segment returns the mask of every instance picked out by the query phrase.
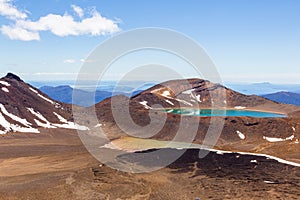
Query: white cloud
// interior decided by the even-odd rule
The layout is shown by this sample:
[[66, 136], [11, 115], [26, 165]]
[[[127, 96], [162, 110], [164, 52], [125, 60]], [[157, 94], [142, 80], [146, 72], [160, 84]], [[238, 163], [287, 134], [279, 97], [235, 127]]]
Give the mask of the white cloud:
[[76, 62], [76, 60], [72, 59], [67, 59], [62, 62], [69, 64], [72, 64]]
[[42, 17], [37, 21], [19, 20], [16, 22], [16, 26], [32, 31], [37, 31], [35, 32], [44, 31], [49, 31], [58, 36], [67, 36], [71, 35], [76, 36], [81, 35], [85, 35], [87, 34], [95, 36], [100, 35], [104, 35], [108, 33], [113, 33], [119, 30], [118, 26], [111, 20], [107, 19], [103, 17], [96, 11], [91, 17], [83, 19], [82, 21], [75, 21], [72, 16], [66, 14], [62, 16], [60, 15], [50, 14], [44, 17]]
[[84, 13], [83, 9], [78, 6], [74, 5], [71, 5], [72, 8], [77, 15], [81, 18], [83, 17]]
[[72, 75], [76, 75], [77, 77], [78, 73], [61, 72], [38, 72], [37, 73], [29, 74], [30, 75], [37, 76], [41, 76], [50, 75], [57, 76]]
[[10, 39], [15, 40], [29, 41], [34, 40], [40, 40], [40, 37], [38, 33], [27, 30], [20, 27], [12, 26], [5, 26], [5, 25], [0, 28], [2, 29], [0, 29], [3, 34], [7, 35]]
[[80, 59], [80, 62], [85, 63], [92, 63], [97, 62], [97, 60], [85, 59]]
[[26, 13], [19, 10], [12, 4], [12, 0], [0, 0], [0, 15], [3, 16], [7, 17], [11, 19], [23, 19], [27, 18], [27, 14]]
[[[73, 35], [72, 36], [86, 35], [97, 36], [102, 35], [111, 34], [120, 30], [116, 22], [112, 20], [106, 18], [100, 15], [100, 13], [94, 10], [90, 13], [88, 13], [89, 16], [78, 21], [76, 21], [72, 15], [66, 14], [63, 15], [51, 14], [41, 17], [36, 21], [32, 21], [28, 19], [24, 18], [20, 18], [16, 19], [14, 25], [3, 25], [0, 29], [3, 35], [7, 35], [10, 39], [27, 41], [34, 40], [40, 40], [40, 31], [48, 31], [56, 35], [61, 37]], [[82, 17], [84, 14], [82, 9], [78, 6], [72, 5], [73, 10], [77, 13], [77, 15]], [[0, 0], [1, 2], [6, 0]]]

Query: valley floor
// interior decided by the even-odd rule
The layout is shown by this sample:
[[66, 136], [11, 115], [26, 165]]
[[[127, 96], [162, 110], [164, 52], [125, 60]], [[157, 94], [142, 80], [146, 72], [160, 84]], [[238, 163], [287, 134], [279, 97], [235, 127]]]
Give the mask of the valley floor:
[[[167, 167], [151, 173], [131, 174], [112, 169], [104, 165], [100, 167], [100, 163], [88, 153], [75, 132], [66, 130], [57, 132], [52, 130], [38, 135], [33, 134], [7, 135], [0, 137], [0, 199], [10, 200], [15, 199], [65, 199], [85, 199], [89, 200], [116, 199], [138, 200], [151, 199], [175, 200], [192, 199], [298, 199], [300, 194], [300, 168], [280, 163], [260, 157], [250, 156], [243, 156], [239, 157], [235, 154], [222, 155], [211, 153], [203, 159], [198, 159], [198, 151], [191, 149], [185, 152], [181, 158]], [[140, 154], [123, 155], [123, 159], [134, 161]]]

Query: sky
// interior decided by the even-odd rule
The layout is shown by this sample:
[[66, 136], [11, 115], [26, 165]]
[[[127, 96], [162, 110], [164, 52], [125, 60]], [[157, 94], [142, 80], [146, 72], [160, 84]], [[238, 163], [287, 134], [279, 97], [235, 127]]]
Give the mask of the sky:
[[[194, 40], [203, 47], [214, 62], [223, 81], [235, 83], [244, 82], [300, 83], [300, 1], [296, 0], [193, 0], [186, 1], [182, 0], [133, 0], [127, 1], [105, 0], [49, 0], [45, 1], [35, 0], [0, 0], [0, 75], [4, 76], [7, 72], [14, 72], [26, 80], [56, 80], [75, 79], [83, 63], [91, 52], [100, 44], [120, 33], [134, 29], [146, 27], [157, 27], [171, 29], [186, 35]], [[114, 75], [109, 77], [114, 80]], [[188, 66], [182, 65], [182, 69]]]

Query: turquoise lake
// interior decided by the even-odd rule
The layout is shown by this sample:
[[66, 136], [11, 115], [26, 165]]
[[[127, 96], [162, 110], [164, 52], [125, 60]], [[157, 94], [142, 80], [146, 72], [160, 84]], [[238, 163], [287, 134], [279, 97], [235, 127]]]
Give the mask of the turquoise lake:
[[196, 109], [166, 109], [165, 112], [177, 114], [193, 116], [210, 117], [216, 117], [239, 116], [243, 116], [261, 118], [275, 118], [286, 117], [286, 115], [282, 114], [275, 113], [269, 112], [265, 112], [246, 110], [233, 110], [209, 109], [200, 109], [202, 110]]

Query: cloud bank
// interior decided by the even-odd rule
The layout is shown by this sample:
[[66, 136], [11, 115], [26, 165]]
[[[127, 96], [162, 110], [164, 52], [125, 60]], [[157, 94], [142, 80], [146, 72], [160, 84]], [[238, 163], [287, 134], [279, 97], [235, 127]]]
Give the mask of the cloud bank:
[[61, 15], [53, 14], [49, 14], [45, 16], [40, 17], [37, 21], [33, 21], [28, 18], [27, 11], [23, 11], [19, 10], [13, 5], [11, 0], [0, 0], [0, 15], [5, 17], [12, 21], [13, 23], [9, 25], [1, 25], [0, 31], [11, 39], [14, 40], [30, 41], [35, 40], [40, 40], [40, 32], [44, 31], [46, 32], [50, 32], [55, 35], [60, 37], [69, 36], [75, 36], [86, 35], [97, 36], [111, 34], [120, 31], [117, 22], [113, 20], [105, 18], [95, 9], [86, 13], [83, 9], [75, 5], [71, 5], [72, 10], [81, 20], [75, 20], [73, 15], [67, 14]]
[[26, 12], [20, 11], [13, 5], [11, 0], [0, 0], [0, 15], [1, 15], [8, 18], [13, 20], [14, 19], [23, 19], [27, 18], [27, 16]]

